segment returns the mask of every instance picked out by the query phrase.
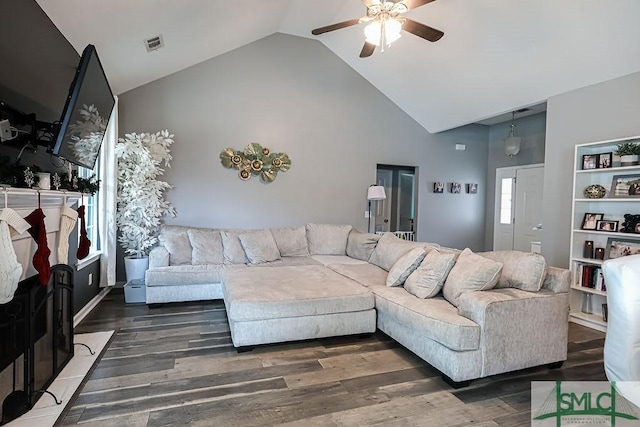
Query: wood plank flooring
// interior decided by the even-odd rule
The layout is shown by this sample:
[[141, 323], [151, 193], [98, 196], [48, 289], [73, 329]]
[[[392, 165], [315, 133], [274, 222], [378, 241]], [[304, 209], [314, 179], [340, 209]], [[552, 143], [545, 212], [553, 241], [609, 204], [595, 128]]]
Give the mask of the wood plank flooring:
[[442, 381], [437, 371], [380, 331], [368, 338], [342, 337], [257, 347], [253, 352], [237, 354], [232, 345], [223, 301], [171, 304], [151, 310], [144, 305], [125, 305], [122, 293], [116, 290], [111, 292], [75, 330], [79, 333], [115, 329], [116, 333], [99, 363], [77, 395], [75, 402], [65, 412], [57, 425], [68, 426], [90, 423], [91, 427], [116, 426], [166, 426], [181, 425], [204, 426], [358, 426], [362, 425], [469, 426], [530, 426], [530, 380], [605, 380], [603, 357], [604, 334], [570, 323], [569, 358], [561, 369], [534, 368], [474, 381], [467, 389], [454, 390]]

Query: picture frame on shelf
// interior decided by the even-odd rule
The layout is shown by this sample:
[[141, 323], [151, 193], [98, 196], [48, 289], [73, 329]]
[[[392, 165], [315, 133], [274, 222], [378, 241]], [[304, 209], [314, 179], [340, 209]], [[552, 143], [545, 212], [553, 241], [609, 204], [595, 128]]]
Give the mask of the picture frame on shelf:
[[625, 256], [634, 255], [640, 254], [640, 240], [636, 239], [632, 239], [613, 237], [608, 238], [605, 255], [605, 259], [613, 259]]
[[617, 198], [640, 198], [640, 173], [636, 174], [614, 175], [612, 181], [611, 190], [608, 197]]
[[600, 169], [605, 168], [612, 168], [613, 154], [612, 152], [608, 152], [606, 153], [602, 153], [598, 155], [597, 169], [598, 168]]
[[582, 158], [582, 168], [583, 170], [587, 170], [596, 169], [598, 166], [598, 155], [596, 154], [591, 154], [587, 155], [583, 155]]
[[596, 225], [596, 230], [599, 231], [612, 232], [616, 232], [618, 231], [619, 221], [609, 220], [597, 220]]
[[597, 222], [602, 220], [605, 214], [601, 213], [592, 213], [586, 212], [584, 216], [581, 226], [581, 230], [597, 230]]

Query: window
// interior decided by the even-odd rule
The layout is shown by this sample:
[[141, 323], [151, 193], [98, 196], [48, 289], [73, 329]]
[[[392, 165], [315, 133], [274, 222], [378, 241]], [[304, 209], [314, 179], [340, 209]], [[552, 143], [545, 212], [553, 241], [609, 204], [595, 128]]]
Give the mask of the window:
[[513, 178], [503, 178], [501, 186], [500, 209], [500, 224], [512, 224], [512, 202], [513, 182]]
[[[98, 192], [92, 196], [84, 194], [80, 203], [85, 205], [85, 220], [87, 233], [87, 237], [91, 242], [90, 254], [99, 251], [98, 226]], [[87, 179], [94, 175], [99, 178], [99, 171], [100, 159], [99, 157], [93, 170], [82, 167], [78, 167], [78, 176]]]

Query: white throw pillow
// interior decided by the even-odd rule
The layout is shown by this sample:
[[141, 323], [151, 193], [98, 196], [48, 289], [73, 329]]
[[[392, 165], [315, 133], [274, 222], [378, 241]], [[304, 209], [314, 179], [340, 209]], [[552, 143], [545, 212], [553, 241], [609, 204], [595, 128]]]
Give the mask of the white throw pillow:
[[474, 291], [488, 290], [494, 287], [497, 283], [503, 267], [502, 263], [490, 260], [472, 252], [469, 248], [465, 248], [459, 255], [445, 282], [443, 289], [444, 298], [457, 307], [460, 295], [465, 292]]
[[389, 271], [386, 281], [386, 286], [393, 287], [402, 285], [410, 274], [414, 272], [417, 267], [418, 267], [425, 257], [426, 253], [423, 248], [414, 248], [398, 259]]
[[306, 230], [304, 226], [299, 227], [281, 228], [270, 229], [282, 257], [291, 256], [309, 256], [309, 250], [306, 234]]
[[246, 264], [249, 262], [246, 256], [238, 236], [238, 233], [227, 231], [221, 231], [220, 233], [223, 245], [223, 256], [225, 264]]
[[193, 265], [222, 264], [224, 261], [222, 239], [218, 230], [194, 229], [190, 229], [187, 231], [192, 248], [192, 258], [191, 262]]
[[351, 231], [352, 225], [318, 224], [311, 223], [306, 225], [306, 233], [310, 255], [346, 255], [346, 249], [349, 232]]
[[404, 287], [408, 292], [419, 298], [425, 299], [433, 297], [439, 293], [442, 288], [447, 277], [455, 262], [456, 255], [451, 252], [440, 252], [437, 250], [432, 250], [426, 256], [418, 268], [409, 276], [405, 282]]
[[279, 250], [275, 240], [269, 229], [264, 229], [244, 234], [243, 233], [238, 236], [245, 253], [251, 264], [258, 264], [268, 262], [275, 261], [281, 258]]
[[166, 248], [169, 253], [170, 261], [170, 265], [176, 265], [191, 264], [192, 260], [192, 248], [190, 244], [188, 236], [186, 232], [180, 232], [176, 233], [168, 233], [159, 235], [158, 238], [159, 242]]

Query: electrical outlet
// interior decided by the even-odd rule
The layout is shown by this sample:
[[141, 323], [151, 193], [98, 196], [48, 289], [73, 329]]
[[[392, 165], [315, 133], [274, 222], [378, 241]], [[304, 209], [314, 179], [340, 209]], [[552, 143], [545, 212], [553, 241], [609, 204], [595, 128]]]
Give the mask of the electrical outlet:
[[11, 140], [12, 139], [12, 135], [10, 127], [10, 123], [9, 120], [5, 119], [6, 120], [0, 120], [0, 142], [5, 141]]
[[93, 279], [92, 274], [91, 272], [88, 276], [88, 284], [90, 287], [93, 283]]

